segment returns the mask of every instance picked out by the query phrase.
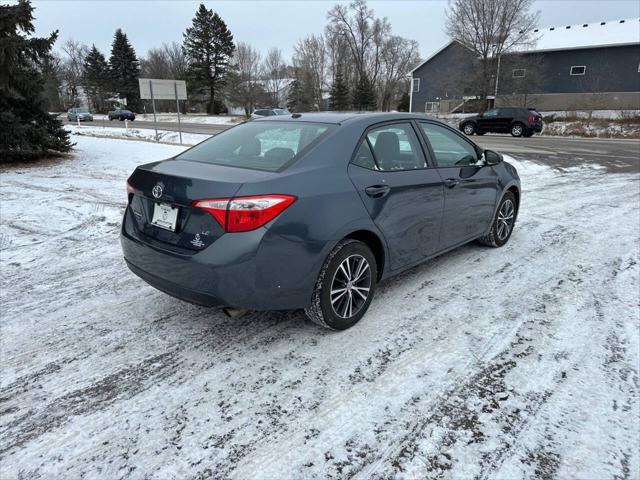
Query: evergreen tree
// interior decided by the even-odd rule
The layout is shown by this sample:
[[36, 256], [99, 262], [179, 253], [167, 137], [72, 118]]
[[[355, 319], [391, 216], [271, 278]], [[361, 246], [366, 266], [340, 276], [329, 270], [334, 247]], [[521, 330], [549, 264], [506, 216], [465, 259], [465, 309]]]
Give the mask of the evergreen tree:
[[208, 95], [209, 99], [207, 106], [207, 112], [211, 114], [219, 110], [220, 102], [216, 102], [216, 93], [219, 93], [226, 83], [230, 60], [234, 52], [235, 46], [233, 40], [233, 36], [220, 16], [207, 8], [201, 3], [193, 20], [193, 25], [185, 31], [183, 48], [188, 62], [188, 77], [195, 90]]
[[55, 152], [68, 152], [71, 147], [67, 133], [56, 118], [47, 112], [43, 96], [44, 92], [45, 80], [42, 74], [43, 64], [50, 55], [50, 51], [57, 37], [57, 31], [44, 38], [26, 37], [34, 32], [33, 21], [33, 8], [28, 0], [21, 0], [15, 5], [0, 5], [0, 125], [0, 161], [25, 160], [33, 159]]
[[368, 78], [365, 74], [362, 74], [356, 86], [353, 101], [354, 108], [362, 111], [373, 110], [377, 110], [377, 103], [373, 86]]
[[112, 91], [127, 99], [127, 107], [134, 112], [139, 110], [140, 106], [139, 89], [139, 63], [134, 50], [128, 40], [127, 36], [121, 29], [117, 29], [114, 36], [109, 64], [110, 74], [112, 85]]
[[341, 68], [338, 66], [333, 84], [330, 93], [330, 97], [329, 101], [331, 110], [340, 111], [348, 110], [350, 101], [348, 88], [344, 79]]
[[408, 112], [410, 107], [410, 97], [408, 93], [404, 92], [401, 97], [399, 102], [397, 106], [397, 110], [400, 112]]
[[309, 73], [301, 72], [300, 68], [294, 71], [294, 79], [290, 85], [286, 103], [289, 110], [293, 112], [305, 112], [313, 110], [310, 100], [312, 97], [309, 92], [311, 80]]
[[109, 66], [104, 55], [93, 45], [85, 60], [84, 67], [84, 82], [86, 89], [94, 110], [100, 112], [104, 112], [105, 108], [104, 102], [109, 88]]

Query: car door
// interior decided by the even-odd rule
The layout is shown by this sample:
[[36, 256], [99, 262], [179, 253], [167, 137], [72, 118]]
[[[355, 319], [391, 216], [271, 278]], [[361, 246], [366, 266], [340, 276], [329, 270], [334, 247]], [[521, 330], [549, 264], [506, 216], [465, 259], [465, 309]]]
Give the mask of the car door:
[[496, 132], [497, 123], [498, 109], [494, 109], [486, 110], [478, 120], [478, 127], [479, 131], [484, 132]]
[[361, 139], [348, 170], [351, 179], [359, 193], [371, 217], [384, 236], [389, 250], [389, 266], [394, 270], [415, 263], [437, 251], [444, 200], [444, 186], [436, 168], [429, 168], [418, 133], [411, 121], [384, 124], [370, 128]]
[[513, 120], [515, 115], [514, 115], [517, 110], [513, 108], [499, 108], [496, 122], [497, 124], [497, 128], [500, 132], [504, 132], [508, 133], [510, 130], [510, 126]]
[[482, 235], [490, 224], [498, 197], [499, 177], [492, 167], [479, 162], [479, 155], [476, 147], [453, 129], [427, 121], [420, 121], [419, 125], [428, 143], [432, 158], [436, 161], [438, 171], [444, 183], [444, 209], [439, 246], [441, 250], [460, 244]]

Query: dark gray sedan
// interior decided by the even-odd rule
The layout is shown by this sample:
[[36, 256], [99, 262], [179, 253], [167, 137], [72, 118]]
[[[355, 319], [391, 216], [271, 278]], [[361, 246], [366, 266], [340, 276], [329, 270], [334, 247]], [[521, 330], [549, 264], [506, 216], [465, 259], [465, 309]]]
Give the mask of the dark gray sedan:
[[233, 127], [170, 159], [139, 166], [128, 180], [128, 202], [123, 221], [121, 241], [128, 268], [154, 287], [176, 297], [193, 303], [256, 310], [304, 309], [310, 320], [334, 330], [352, 326], [366, 313], [379, 282], [453, 248], [475, 240], [499, 248], [510, 239], [520, 204], [520, 182], [515, 168], [494, 151], [484, 151], [459, 132], [440, 122], [419, 114], [385, 113], [304, 113], [258, 120]]

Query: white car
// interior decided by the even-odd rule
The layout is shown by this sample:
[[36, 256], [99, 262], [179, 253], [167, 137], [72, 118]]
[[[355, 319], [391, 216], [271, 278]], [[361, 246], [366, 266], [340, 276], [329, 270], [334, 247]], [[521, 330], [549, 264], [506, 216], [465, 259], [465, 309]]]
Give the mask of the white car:
[[254, 110], [249, 119], [254, 119], [266, 117], [271, 116], [277, 116], [290, 115], [290, 112], [285, 108], [271, 108], [267, 109], [258, 109]]

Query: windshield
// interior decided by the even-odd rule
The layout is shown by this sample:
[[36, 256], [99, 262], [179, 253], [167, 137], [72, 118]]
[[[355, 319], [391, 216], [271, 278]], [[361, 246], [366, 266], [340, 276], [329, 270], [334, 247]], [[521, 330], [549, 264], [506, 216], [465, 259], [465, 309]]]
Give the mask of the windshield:
[[84, 108], [78, 108], [76, 109], [77, 113], [89, 113], [88, 109]]
[[195, 146], [177, 157], [181, 159], [199, 161], [219, 165], [223, 165], [261, 170], [276, 171], [283, 167], [294, 159], [296, 155], [312, 142], [335, 127], [334, 125], [296, 122], [267, 122], [262, 121], [246, 123], [223, 132]]
[[278, 115], [287, 115], [291, 113], [286, 109], [276, 109], [274, 110], [277, 116]]

